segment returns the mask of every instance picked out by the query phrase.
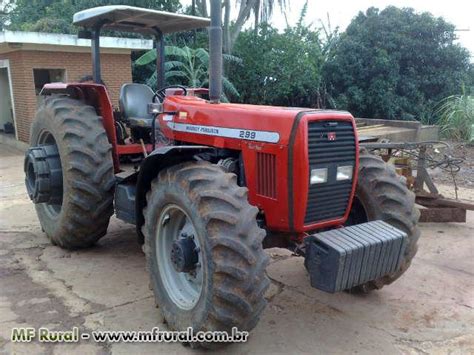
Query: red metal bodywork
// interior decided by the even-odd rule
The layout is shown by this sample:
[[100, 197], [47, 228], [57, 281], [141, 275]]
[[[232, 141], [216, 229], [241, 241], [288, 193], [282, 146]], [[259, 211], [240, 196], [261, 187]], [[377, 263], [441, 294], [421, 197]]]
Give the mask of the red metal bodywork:
[[[163, 120], [165, 115], [160, 116], [160, 127], [167, 136], [175, 140], [223, 148], [238, 150], [242, 152], [245, 170], [246, 184], [249, 189], [249, 202], [264, 211], [267, 228], [276, 231], [301, 233], [325, 227], [343, 224], [348, 216], [356, 185], [357, 173], [354, 174], [352, 193], [344, 218], [307, 225], [303, 224], [307, 200], [307, 193], [309, 186], [309, 170], [307, 144], [307, 122], [311, 120], [343, 120], [352, 122], [356, 135], [354, 118], [349, 113], [345, 112], [314, 110], [306, 114], [298, 124], [293, 152], [293, 192], [294, 196], [293, 217], [293, 226], [290, 230], [288, 191], [288, 177], [289, 139], [296, 116], [300, 112], [308, 109], [291, 108], [236, 104], [211, 104], [205, 100], [189, 96], [171, 96], [166, 99], [164, 105], [165, 111], [178, 113], [172, 117], [174, 122], [190, 124], [236, 128], [244, 130], [256, 130], [277, 132], [280, 136], [278, 143], [269, 143], [238, 139], [209, 136], [187, 132], [177, 132], [170, 129], [167, 125], [168, 121]], [[271, 198], [257, 194], [256, 183], [256, 152], [270, 153], [276, 155], [277, 185], [276, 189], [277, 193], [276, 198]], [[356, 137], [356, 166], [358, 163], [358, 150]], [[353, 170], [357, 172], [358, 166]]]
[[[242, 153], [245, 172], [246, 184], [249, 190], [249, 202], [264, 211], [266, 226], [270, 231], [289, 232], [301, 235], [306, 232], [325, 227], [341, 225], [347, 220], [356, 186], [358, 166], [358, 143], [354, 118], [348, 112], [331, 111], [237, 104], [212, 104], [207, 101], [194, 96], [179, 95], [167, 96], [164, 103], [165, 112], [175, 113], [159, 115], [159, 124], [162, 131], [168, 138], [189, 144], [204, 145], [235, 150]], [[308, 121], [329, 119], [351, 122], [354, 129], [356, 152], [352, 192], [344, 217], [308, 225], [303, 224], [307, 201], [307, 193], [309, 188], [308, 137], [307, 131]], [[113, 108], [106, 90], [104, 86], [95, 84], [74, 84], [47, 84], [44, 89], [46, 93], [51, 92], [64, 91], [73, 96], [84, 100], [95, 107], [104, 120], [104, 125], [113, 149], [115, 172], [120, 171], [119, 156], [123, 154], [142, 153], [141, 145], [117, 145], [113, 114]], [[275, 132], [279, 134], [278, 142], [272, 143], [176, 131], [168, 126], [169, 122], [247, 130]], [[256, 186], [257, 179], [256, 158], [257, 153], [270, 153], [276, 156], [276, 195], [272, 198], [258, 194]], [[292, 130], [294, 130], [294, 144], [292, 150], [292, 166], [289, 168], [289, 143]], [[293, 173], [293, 191], [289, 191], [288, 177]], [[307, 111], [301, 118], [295, 126], [296, 116], [303, 111]], [[289, 192], [293, 193], [293, 207], [289, 204]], [[293, 222], [289, 222], [290, 208], [293, 208]], [[148, 151], [152, 148], [147, 146]]]

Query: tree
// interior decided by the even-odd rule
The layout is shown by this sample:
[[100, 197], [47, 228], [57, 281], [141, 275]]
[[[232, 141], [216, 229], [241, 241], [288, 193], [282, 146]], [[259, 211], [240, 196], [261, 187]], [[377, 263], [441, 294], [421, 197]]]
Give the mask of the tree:
[[0, 0], [0, 31], [3, 31], [7, 24], [8, 18], [8, 12], [11, 5], [11, 4], [10, 0]]
[[229, 77], [241, 94], [240, 100], [246, 103], [307, 107], [321, 107], [324, 100], [324, 85], [321, 74], [325, 59], [322, 48], [326, 48], [325, 43], [320, 38], [320, 32], [302, 24], [306, 10], [304, 8], [297, 26], [287, 28], [283, 33], [279, 33], [275, 28], [266, 24], [261, 24], [256, 32], [250, 29], [241, 33], [235, 45], [234, 53], [243, 60], [243, 65], [231, 68], [228, 72]]
[[[243, 27], [250, 17], [253, 12], [254, 16], [255, 29], [258, 28], [260, 21], [264, 22], [268, 22], [272, 15], [275, 4], [275, 0], [238, 0], [238, 14], [234, 23], [231, 23], [231, 15], [233, 6], [231, 0], [223, 0], [224, 17], [223, 30], [223, 42], [224, 52], [231, 53], [236, 40], [242, 30]], [[286, 10], [290, 0], [276, 0], [282, 11]]]
[[338, 108], [347, 109], [357, 116], [393, 119], [425, 119], [431, 115], [434, 104], [444, 97], [458, 92], [462, 82], [467, 79], [469, 68], [469, 52], [455, 43], [455, 28], [443, 19], [434, 17], [428, 13], [419, 14], [408, 8], [400, 9], [392, 6], [380, 11], [373, 7], [355, 17], [338, 41], [324, 70], [325, 79], [331, 84], [330, 91], [336, 100]]
[[192, 9], [191, 14], [195, 16], [195, 15], [199, 14], [199, 15], [204, 17], [208, 17], [207, 2], [207, 0], [192, 0], [192, 4], [191, 9]]
[[[231, 53], [236, 40], [246, 22], [250, 19], [252, 14], [254, 18], [254, 27], [256, 31], [260, 23], [267, 23], [271, 18], [275, 5], [278, 5], [282, 11], [286, 10], [291, 0], [240, 0], [236, 1], [226, 0], [222, 0], [223, 16], [223, 49], [225, 53]], [[205, 17], [209, 17], [207, 0], [193, 0], [189, 13], [193, 15], [197, 15]], [[237, 9], [237, 16], [234, 22], [231, 22], [232, 14]]]
[[174, 12], [178, 11], [181, 7], [179, 0], [14, 0], [15, 6], [12, 6], [7, 16], [10, 23], [8, 28], [12, 30], [60, 33], [76, 33], [78, 28], [72, 25], [72, 18], [74, 13], [92, 7], [108, 5], [127, 5], [167, 11]]
[[[186, 46], [182, 48], [174, 46], [166, 46], [165, 51], [167, 59], [165, 63], [165, 77], [167, 84], [178, 84], [193, 88], [197, 88], [208, 87], [209, 83], [209, 54], [206, 49], [202, 48], [193, 49]], [[156, 63], [156, 50], [150, 50], [135, 61], [134, 65], [141, 66], [149, 65], [151, 63]], [[224, 93], [230, 94], [236, 98], [240, 95], [232, 83], [225, 77], [222, 78]], [[155, 69], [152, 74], [146, 81], [147, 85], [156, 88], [157, 76]], [[223, 54], [224, 61], [240, 64], [241, 60], [234, 56], [227, 54]]]

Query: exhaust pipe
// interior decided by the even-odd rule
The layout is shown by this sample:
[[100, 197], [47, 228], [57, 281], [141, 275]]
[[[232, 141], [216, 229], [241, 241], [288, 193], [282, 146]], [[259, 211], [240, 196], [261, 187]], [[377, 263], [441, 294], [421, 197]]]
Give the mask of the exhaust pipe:
[[222, 74], [223, 70], [222, 55], [222, 28], [221, 24], [222, 20], [221, 9], [221, 0], [211, 0], [211, 24], [209, 30], [209, 48], [210, 52], [209, 85], [209, 97], [211, 103], [219, 103], [222, 92]]

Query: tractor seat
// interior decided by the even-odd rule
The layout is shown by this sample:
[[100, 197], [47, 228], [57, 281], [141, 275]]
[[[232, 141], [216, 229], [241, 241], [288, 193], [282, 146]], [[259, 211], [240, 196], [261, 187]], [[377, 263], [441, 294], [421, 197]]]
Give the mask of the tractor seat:
[[119, 101], [119, 107], [124, 119], [128, 121], [131, 127], [152, 127], [154, 116], [148, 113], [148, 104], [153, 102], [154, 93], [148, 85], [132, 83], [133, 84], [125, 84], [121, 87]]

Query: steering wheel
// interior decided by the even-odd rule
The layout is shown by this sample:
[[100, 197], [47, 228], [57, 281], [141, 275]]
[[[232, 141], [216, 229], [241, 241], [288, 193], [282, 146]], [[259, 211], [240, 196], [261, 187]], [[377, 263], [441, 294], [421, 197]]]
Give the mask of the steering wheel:
[[161, 88], [156, 91], [153, 97], [153, 101], [156, 102], [155, 100], [158, 99], [159, 102], [163, 102], [163, 101], [165, 97], [165, 91], [170, 88], [175, 88], [182, 89], [185, 97], [187, 94], [187, 88], [181, 85], [170, 85]]

